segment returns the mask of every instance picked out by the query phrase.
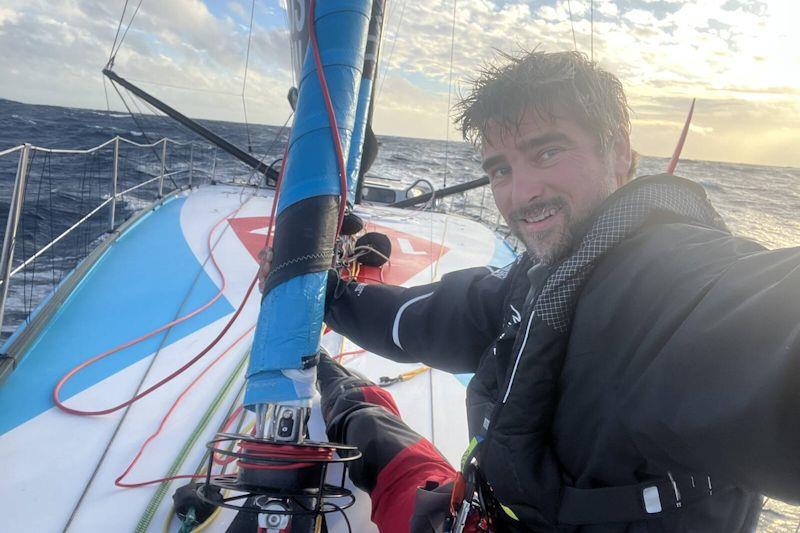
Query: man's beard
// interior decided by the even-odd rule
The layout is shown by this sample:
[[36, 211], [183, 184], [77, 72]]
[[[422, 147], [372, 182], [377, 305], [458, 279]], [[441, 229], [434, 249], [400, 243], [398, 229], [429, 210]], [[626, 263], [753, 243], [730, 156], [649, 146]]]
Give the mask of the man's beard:
[[[570, 206], [563, 198], [557, 197], [552, 199], [536, 201], [509, 214], [509, 227], [513, 235], [519, 239], [525, 246], [530, 256], [536, 261], [543, 264], [554, 264], [563, 259], [572, 247], [574, 236], [574, 230], [583, 220], [573, 220], [573, 214]], [[534, 218], [551, 209], [559, 210], [554, 216], [563, 216], [563, 223], [541, 232], [532, 232], [524, 228], [523, 218]]]
[[[572, 250], [579, 232], [583, 230], [586, 223], [614, 190], [613, 186], [609, 183], [607, 187], [598, 188], [596, 196], [585, 211], [573, 211], [572, 206], [562, 197], [556, 197], [543, 200], [536, 200], [521, 208], [517, 209], [510, 213], [508, 223], [511, 231], [525, 246], [530, 256], [540, 263], [550, 265], [556, 264], [565, 258]], [[539, 217], [551, 209], [559, 210], [554, 216], [563, 216], [563, 224], [541, 232], [532, 232], [525, 230], [523, 219]]]
[[[531, 258], [543, 264], [552, 265], [561, 261], [572, 251], [579, 232], [583, 231], [585, 225], [597, 210], [616, 189], [612, 163], [610, 159], [606, 161], [606, 171], [594, 192], [594, 196], [583, 209], [575, 209], [565, 198], [560, 196], [532, 201], [528, 204], [511, 212], [507, 220], [510, 230], [525, 246]], [[523, 218], [535, 219], [551, 209], [559, 210], [554, 216], [563, 216], [563, 223], [559, 226], [553, 227], [541, 232], [532, 232], [525, 230]]]

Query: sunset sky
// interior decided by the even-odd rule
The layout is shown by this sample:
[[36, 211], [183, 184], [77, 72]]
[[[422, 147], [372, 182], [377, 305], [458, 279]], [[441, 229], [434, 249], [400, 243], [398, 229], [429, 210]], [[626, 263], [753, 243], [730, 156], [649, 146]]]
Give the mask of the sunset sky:
[[[796, 26], [800, 17], [800, 1], [790, 0], [764, 2], [729, 0], [690, 2], [669, 0], [594, 0], [594, 59], [623, 79], [633, 111], [633, 145], [645, 155], [671, 154], [692, 97], [698, 98], [694, 123], [684, 154], [691, 158], [800, 167], [800, 38]], [[446, 131], [453, 1], [457, 1], [451, 104], [480, 64], [492, 58], [493, 51], [539, 46], [548, 51], [577, 49], [590, 54], [590, 0], [525, 2], [518, 0], [388, 0], [374, 129], [380, 134], [459, 140], [456, 131]], [[243, 121], [241, 93], [252, 0], [144, 0], [115, 63], [116, 72], [135, 81], [192, 117]], [[106, 104], [100, 72], [108, 57], [125, 0], [0, 0], [0, 97], [26, 102], [104, 109]], [[285, 96], [292, 83], [284, 8], [279, 0], [255, 0], [255, 17], [246, 95], [248, 118], [255, 123], [282, 124], [290, 112]], [[110, 108], [125, 109], [109, 87]], [[138, 0], [129, 0], [129, 18]]]

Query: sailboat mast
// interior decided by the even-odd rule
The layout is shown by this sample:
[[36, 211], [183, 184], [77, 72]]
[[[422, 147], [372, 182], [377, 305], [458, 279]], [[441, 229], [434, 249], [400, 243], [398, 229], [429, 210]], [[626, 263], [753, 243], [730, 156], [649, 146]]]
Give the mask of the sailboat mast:
[[365, 136], [368, 124], [371, 119], [373, 96], [373, 88], [376, 77], [378, 56], [382, 32], [385, 0], [373, 0], [372, 9], [360, 86], [358, 94], [358, 102], [353, 133], [348, 160], [347, 172], [348, 176], [348, 202], [352, 205], [357, 203], [357, 194], [361, 184], [359, 177], [361, 166]]
[[[373, 0], [327, 0], [316, 5], [313, 13], [309, 13], [314, 1], [288, 2], [292, 37], [311, 31], [316, 37], [322, 69], [338, 130], [333, 130], [324, 98], [325, 92], [316, 64], [312, 45], [306, 48], [302, 69], [297, 77], [299, 93], [277, 205], [272, 268], [267, 280], [250, 358], [244, 402], [248, 409], [263, 413], [265, 404], [308, 408], [314, 391], [316, 373], [313, 364], [319, 349], [328, 270], [331, 266], [340, 208], [341, 191], [339, 162], [333, 136], [338, 135], [343, 155], [348, 154], [354, 127]], [[302, 45], [293, 45], [292, 51], [295, 58]], [[303, 438], [295, 432], [294, 442]]]

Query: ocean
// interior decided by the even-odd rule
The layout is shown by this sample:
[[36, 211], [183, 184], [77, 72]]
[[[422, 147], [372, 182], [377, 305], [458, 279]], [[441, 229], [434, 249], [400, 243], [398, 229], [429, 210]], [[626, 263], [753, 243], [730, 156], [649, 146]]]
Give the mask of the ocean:
[[[681, 160], [676, 173], [696, 181], [705, 187], [713, 203], [735, 233], [757, 240], [769, 248], [800, 245], [800, 169], [794, 168], [694, 160]], [[0, 99], [0, 151], [25, 142], [44, 147], [73, 148], [90, 148], [118, 135], [140, 143], [166, 136], [181, 142], [202, 142], [192, 133], [165, 117], [144, 117], [135, 122], [125, 113], [22, 104]], [[398, 181], [407, 185], [419, 178], [425, 178], [438, 187], [444, 183], [453, 184], [478, 178], [482, 175], [478, 155], [466, 143], [379, 135], [380, 150], [369, 174]], [[247, 128], [241, 123], [214, 121], [200, 121], [240, 147], [252, 147], [252, 153], [267, 162], [281, 157], [288, 132], [276, 126], [252, 125]], [[252, 179], [252, 173], [230, 157], [219, 155], [216, 171], [218, 179], [238, 181]], [[663, 172], [669, 161], [665, 158], [642, 156], [638, 175]], [[474, 190], [465, 201], [471, 208], [480, 207], [484, 190]], [[497, 213], [486, 199], [484, 218], [495, 220]], [[6, 171], [0, 177], [4, 187], [14, 178]]]
[[[247, 183], [259, 178], [232, 158], [210, 147], [190, 132], [165, 117], [141, 116], [136, 120], [124, 113], [26, 104], [0, 99], [0, 151], [24, 143], [51, 148], [87, 149], [118, 135], [139, 143], [157, 140], [165, 136], [180, 142], [194, 141], [204, 146], [193, 153], [197, 179]], [[772, 249], [800, 245], [800, 169], [792, 168], [707, 161], [682, 160], [676, 173], [702, 184], [714, 204], [734, 233], [753, 239]], [[17, 243], [15, 265], [19, 264], [108, 195], [112, 152], [107, 150], [92, 157], [81, 156], [65, 163], [57, 158], [38, 159], [37, 180], [29, 185], [28, 196], [36, 194], [35, 208], [22, 212], [21, 241]], [[380, 152], [368, 175], [397, 181], [407, 186], [422, 177], [438, 188], [481, 177], [479, 155], [466, 143], [379, 135]], [[63, 242], [48, 253], [47, 262], [34, 272], [22, 271], [26, 282], [17, 286], [12, 283], [2, 335], [7, 336], [102, 236], [108, 215], [90, 219], [87, 230]], [[217, 121], [201, 121], [214, 131], [269, 163], [281, 157], [289, 131], [282, 127]], [[504, 228], [486, 187], [445, 200], [445, 206], [481, 219], [491, 227]], [[766, 504], [759, 531], [796, 531], [800, 514], [799, 510], [771, 500]], [[4, 231], [18, 157], [15, 153], [0, 159], [0, 238]], [[127, 178], [132, 183], [156, 174], [157, 154], [145, 151], [144, 155], [128, 157]], [[662, 173], [669, 161], [665, 158], [642, 156], [638, 175]], [[120, 204], [120, 220], [156, 196], [151, 189]], [[188, 158], [185, 149], [181, 156], [184, 163]]]

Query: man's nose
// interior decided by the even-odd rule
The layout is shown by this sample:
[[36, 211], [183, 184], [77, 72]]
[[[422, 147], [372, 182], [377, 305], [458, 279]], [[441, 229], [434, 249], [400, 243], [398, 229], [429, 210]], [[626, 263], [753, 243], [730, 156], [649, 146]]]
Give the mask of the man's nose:
[[515, 208], [524, 206], [536, 199], [544, 194], [544, 183], [540, 176], [528, 165], [520, 165], [517, 169], [513, 169], [513, 178], [512, 201]]

